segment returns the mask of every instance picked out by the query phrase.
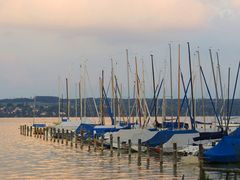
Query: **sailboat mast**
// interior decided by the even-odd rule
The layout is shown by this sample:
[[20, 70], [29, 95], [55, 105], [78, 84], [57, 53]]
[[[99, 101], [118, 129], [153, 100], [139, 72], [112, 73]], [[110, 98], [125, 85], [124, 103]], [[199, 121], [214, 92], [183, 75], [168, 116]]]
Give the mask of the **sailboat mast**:
[[[215, 73], [213, 61], [212, 54], [212, 52], [210, 48], [209, 51], [211, 63], [212, 70], [214, 82], [215, 89], [216, 99], [216, 107], [217, 113], [219, 111], [218, 106], [218, 102], [219, 98], [218, 93], [217, 85]], [[221, 116], [220, 117], [221, 119]], [[221, 123], [222, 125], [222, 122]]]
[[221, 72], [219, 60], [219, 55], [217, 51], [216, 53], [218, 68], [219, 77], [220, 85], [221, 96], [222, 102], [224, 100], [223, 89], [221, 76]]
[[111, 106], [112, 110], [114, 119], [114, 126], [116, 126], [116, 113], [115, 109], [116, 105], [115, 100], [115, 95], [114, 91], [115, 93], [114, 82], [114, 74], [113, 63], [113, 59], [111, 59], [111, 85], [112, 97], [111, 101], [112, 99], [111, 103], [112, 107]]
[[80, 120], [82, 120], [82, 102], [81, 89], [81, 82], [80, 80], [78, 85], [80, 86], [78, 87], [79, 93], [79, 102], [80, 114], [79, 112], [80, 116]]
[[67, 118], [69, 121], [69, 98], [68, 85], [68, 78], [66, 78], [66, 92], [67, 100], [66, 104], [67, 102], [67, 108], [66, 106], [67, 112]]
[[[193, 123], [195, 120], [195, 114], [194, 101], [193, 86], [192, 72], [191, 61], [191, 55], [190, 48], [190, 44], [191, 43], [187, 42], [188, 48], [189, 63], [189, 68], [190, 78], [191, 90], [191, 94], [192, 104], [191, 102], [192, 106], [192, 109], [193, 121], [194, 119]], [[195, 130], [195, 124], [192, 124], [192, 126]]]
[[129, 83], [130, 79], [129, 81], [129, 74], [130, 74], [129, 70], [130, 72], [129, 67], [129, 60], [128, 49], [126, 49], [126, 53], [127, 65], [127, 79], [128, 93], [128, 123], [130, 123], [130, 110], [131, 112], [130, 107], [130, 81]]
[[180, 129], [180, 70], [181, 72], [180, 65], [180, 43], [178, 46], [178, 119], [177, 117], [178, 121], [178, 129]]
[[201, 52], [197, 51], [198, 62], [199, 66], [199, 71], [200, 83], [201, 89], [202, 103], [202, 112], [204, 123], [204, 130], [206, 130], [206, 124], [205, 111], [205, 107], [204, 98], [203, 89], [202, 78], [200, 69], [201, 65], [200, 58], [200, 53]]
[[140, 126], [140, 128], [142, 124], [141, 123], [141, 115], [140, 102], [141, 104], [140, 99], [140, 92], [139, 83], [138, 72], [137, 59], [135, 55], [135, 61], [136, 73], [135, 71], [136, 75], [135, 73], [136, 77], [136, 81], [137, 95], [137, 107], [139, 119]]
[[154, 99], [154, 105], [155, 119], [155, 123], [157, 123], [157, 119], [156, 104], [156, 93], [155, 82], [154, 67], [153, 60], [153, 56], [151, 53], [151, 60], [152, 66], [152, 70], [153, 84]]
[[103, 93], [104, 89], [103, 90], [104, 86], [104, 72], [102, 69], [102, 77], [101, 84], [102, 82], [101, 86], [102, 100], [101, 104], [102, 114], [102, 124], [105, 124], [104, 119], [104, 103], [103, 105], [104, 91]]
[[171, 100], [170, 107], [171, 105], [171, 120], [173, 126], [173, 92], [172, 88], [173, 84], [172, 79], [172, 51], [171, 44], [169, 44], [169, 51], [170, 55], [169, 53], [170, 59], [170, 86]]

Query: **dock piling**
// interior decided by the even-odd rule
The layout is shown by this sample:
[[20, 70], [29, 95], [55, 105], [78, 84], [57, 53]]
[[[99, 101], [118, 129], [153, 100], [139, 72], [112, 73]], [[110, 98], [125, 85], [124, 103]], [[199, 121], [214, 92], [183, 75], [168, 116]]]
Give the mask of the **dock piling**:
[[141, 166], [141, 139], [138, 139], [138, 166]]
[[118, 135], [117, 140], [117, 156], [120, 156], [120, 137]]

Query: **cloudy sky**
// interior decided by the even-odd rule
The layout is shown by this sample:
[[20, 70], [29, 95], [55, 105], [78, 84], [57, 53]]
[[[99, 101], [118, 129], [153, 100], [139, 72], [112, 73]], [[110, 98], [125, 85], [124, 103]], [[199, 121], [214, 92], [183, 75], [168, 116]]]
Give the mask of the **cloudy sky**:
[[[201, 59], [204, 69], [208, 75], [208, 82], [212, 81], [208, 49], [212, 48], [214, 55], [214, 63], [216, 64], [215, 52], [219, 51], [223, 80], [225, 80], [228, 66], [232, 67], [232, 78], [236, 73], [237, 64], [240, 57], [240, 40], [239, 36], [240, 28], [240, 0], [234, 0], [118, 0], [11, 0], [0, 0], [0, 74], [1, 89], [0, 98], [27, 97], [38, 95], [58, 95], [58, 77], [61, 78], [61, 90], [64, 94], [63, 83], [65, 78], [69, 76], [71, 87], [71, 96], [75, 97], [75, 84], [79, 80], [80, 72], [80, 64], [86, 64], [90, 78], [86, 80], [88, 96], [98, 96], [98, 78], [103, 68], [106, 72], [106, 87], [111, 65], [110, 59], [113, 58], [115, 71], [124, 90], [126, 86], [126, 60], [125, 49], [129, 48], [130, 63], [133, 77], [134, 69], [134, 59], [136, 55], [140, 72], [143, 60], [146, 75], [146, 93], [151, 96], [151, 77], [150, 54], [154, 55], [157, 80], [165, 75], [167, 80], [169, 74], [168, 70], [169, 56], [168, 44], [172, 43], [174, 73], [177, 69], [177, 45], [181, 43], [181, 50], [182, 68], [187, 77], [188, 70], [187, 66], [186, 43], [190, 41], [192, 50], [193, 66], [197, 65], [194, 52], [199, 49], [201, 53]], [[177, 85], [176, 80], [173, 87]], [[177, 75], [175, 72], [174, 79]], [[166, 88], [169, 88], [167, 83]]]

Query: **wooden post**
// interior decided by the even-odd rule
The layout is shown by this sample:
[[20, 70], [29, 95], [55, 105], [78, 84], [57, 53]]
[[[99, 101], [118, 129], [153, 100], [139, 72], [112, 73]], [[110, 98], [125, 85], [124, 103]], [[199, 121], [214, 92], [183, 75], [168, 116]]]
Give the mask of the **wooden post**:
[[27, 126], [27, 136], [29, 136], [29, 126]]
[[81, 144], [80, 148], [83, 149], [84, 143], [84, 132], [81, 128], [80, 132], [81, 136]]
[[164, 165], [163, 164], [163, 145], [162, 142], [159, 146], [160, 152], [160, 166]]
[[91, 149], [91, 135], [89, 131], [88, 136], [88, 151], [92, 150]]
[[43, 140], [45, 140], [46, 134], [46, 130], [47, 129], [43, 128]]
[[34, 137], [38, 136], [37, 135], [37, 130], [35, 126], [34, 128]]
[[53, 128], [51, 126], [50, 131], [50, 141], [52, 141], [53, 137]]
[[113, 153], [113, 136], [114, 135], [110, 134], [110, 148], [111, 156]]
[[36, 137], [39, 138], [39, 128], [37, 127], [35, 127], [36, 131]]
[[147, 170], [149, 168], [150, 162], [150, 154], [149, 145], [147, 145]]
[[66, 131], [66, 137], [65, 135], [66, 141], [66, 146], [68, 146], [69, 131], [67, 129]]
[[173, 165], [176, 166], [177, 166], [177, 143], [173, 143]]
[[30, 137], [32, 137], [32, 126], [30, 126]]
[[71, 147], [73, 147], [73, 132], [71, 131], [70, 135]]
[[128, 142], [128, 152], [129, 162], [131, 159], [131, 139], [129, 139]]
[[77, 141], [78, 139], [77, 138], [78, 136], [76, 132], [74, 132], [75, 142], [75, 148], [77, 148]]
[[41, 140], [42, 136], [42, 128], [39, 128], [40, 132], [39, 130], [39, 137]]
[[60, 138], [60, 129], [58, 129], [57, 132], [57, 141], [59, 144], [60, 140], [59, 142]]
[[26, 125], [24, 125], [24, 136], [26, 136]]
[[64, 142], [64, 138], [65, 134], [64, 133], [64, 129], [62, 128], [61, 140], [61, 144], [65, 143]]
[[138, 139], [138, 166], [141, 166], [141, 139]]
[[53, 142], [56, 142], [56, 128], [53, 128]]
[[118, 156], [120, 156], [120, 137], [118, 135], [117, 140], [117, 152], [118, 150], [117, 155]]
[[101, 138], [101, 149], [102, 153], [104, 149], [104, 143], [103, 145], [104, 139], [104, 135], [102, 135]]
[[201, 144], [199, 144], [199, 157], [200, 169], [202, 167], [203, 157], [203, 145]]
[[94, 134], [94, 150], [96, 153], [97, 145], [97, 136], [98, 135]]
[[46, 129], [46, 139], [45, 137], [46, 141], [48, 141], [49, 132], [49, 128], [47, 126]]

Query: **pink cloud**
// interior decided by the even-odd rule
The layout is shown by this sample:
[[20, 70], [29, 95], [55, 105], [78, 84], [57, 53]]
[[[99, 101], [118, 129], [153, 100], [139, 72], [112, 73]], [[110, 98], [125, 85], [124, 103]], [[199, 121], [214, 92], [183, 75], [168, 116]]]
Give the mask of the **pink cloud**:
[[51, 27], [74, 28], [104, 28], [125, 29], [129, 30], [160, 29], [198, 28], [205, 25], [209, 12], [208, 7], [198, 0], [123, 0], [119, 1], [111, 0], [33, 0], [9, 0], [0, 3], [0, 24], [2, 25], [24, 26]]

